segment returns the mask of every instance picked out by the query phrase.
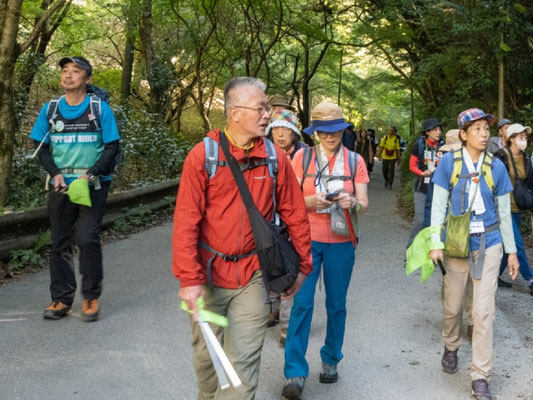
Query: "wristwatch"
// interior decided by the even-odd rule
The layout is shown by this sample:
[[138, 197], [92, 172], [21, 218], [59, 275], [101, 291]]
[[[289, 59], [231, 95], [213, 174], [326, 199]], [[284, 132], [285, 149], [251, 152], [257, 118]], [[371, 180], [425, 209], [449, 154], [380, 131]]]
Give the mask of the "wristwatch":
[[90, 182], [94, 182], [95, 178], [95, 175], [91, 173], [86, 174], [88, 175], [88, 178]]

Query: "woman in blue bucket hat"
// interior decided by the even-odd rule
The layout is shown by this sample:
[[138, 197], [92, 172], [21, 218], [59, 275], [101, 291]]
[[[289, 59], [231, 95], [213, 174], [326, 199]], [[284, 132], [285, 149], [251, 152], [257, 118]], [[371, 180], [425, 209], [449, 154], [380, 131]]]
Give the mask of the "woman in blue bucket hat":
[[287, 380], [282, 392], [283, 397], [289, 400], [300, 399], [309, 370], [306, 355], [314, 307], [314, 298], [316, 285], [322, 272], [326, 296], [327, 325], [324, 343], [320, 350], [322, 366], [320, 377], [320, 383], [334, 383], [338, 380], [337, 365], [343, 357], [342, 350], [346, 320], [346, 298], [354, 265], [357, 228], [357, 215], [365, 212], [368, 206], [367, 185], [369, 179], [364, 159], [342, 146], [342, 133], [350, 124], [344, 120], [343, 111], [334, 103], [321, 103], [314, 107], [311, 113], [312, 124], [303, 130], [307, 135], [316, 134], [320, 141], [318, 145], [298, 151], [292, 161], [293, 168], [302, 188], [311, 227], [313, 270], [294, 299], [286, 340], [284, 373]]

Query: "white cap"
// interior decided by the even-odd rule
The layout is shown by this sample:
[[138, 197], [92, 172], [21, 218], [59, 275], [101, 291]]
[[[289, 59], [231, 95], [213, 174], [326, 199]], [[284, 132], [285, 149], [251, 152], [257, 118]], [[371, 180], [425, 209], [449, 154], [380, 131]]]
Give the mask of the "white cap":
[[506, 133], [506, 138], [508, 139], [513, 135], [519, 133], [526, 132], [527, 134], [531, 134], [532, 130], [529, 126], [524, 126], [518, 123], [514, 123], [509, 126], [508, 127]]

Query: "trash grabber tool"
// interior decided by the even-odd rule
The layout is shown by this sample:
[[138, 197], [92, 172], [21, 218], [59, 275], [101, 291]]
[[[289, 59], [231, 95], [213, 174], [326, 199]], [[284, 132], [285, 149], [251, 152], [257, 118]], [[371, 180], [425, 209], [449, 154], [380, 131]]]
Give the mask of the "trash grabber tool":
[[210, 342], [213, 347], [218, 358], [221, 364], [231, 383], [233, 387], [238, 387], [241, 385], [241, 381], [232, 365], [217, 339], [215, 335], [210, 326], [206, 323], [204, 323], [206, 342]]
[[227, 389], [230, 385], [227, 377], [221, 362], [211, 342], [208, 338], [208, 335], [206, 331], [206, 326], [210, 328], [207, 322], [202, 321], [200, 316], [198, 322], [208, 350], [210, 356], [216, 373], [218, 378], [219, 384], [222, 390]]

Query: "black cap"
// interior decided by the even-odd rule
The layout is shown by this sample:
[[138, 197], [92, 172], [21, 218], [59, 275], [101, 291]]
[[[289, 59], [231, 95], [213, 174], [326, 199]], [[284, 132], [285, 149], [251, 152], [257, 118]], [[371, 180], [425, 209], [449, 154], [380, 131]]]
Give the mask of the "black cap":
[[424, 132], [434, 129], [439, 126], [442, 128], [442, 124], [440, 122], [437, 118], [429, 118], [422, 121], [422, 127]]
[[73, 56], [75, 57], [66, 57], [62, 58], [59, 62], [59, 65], [62, 69], [67, 63], [72, 62], [87, 72], [87, 77], [91, 76], [92, 74], [92, 68], [88, 60], [83, 57], [77, 56]]

